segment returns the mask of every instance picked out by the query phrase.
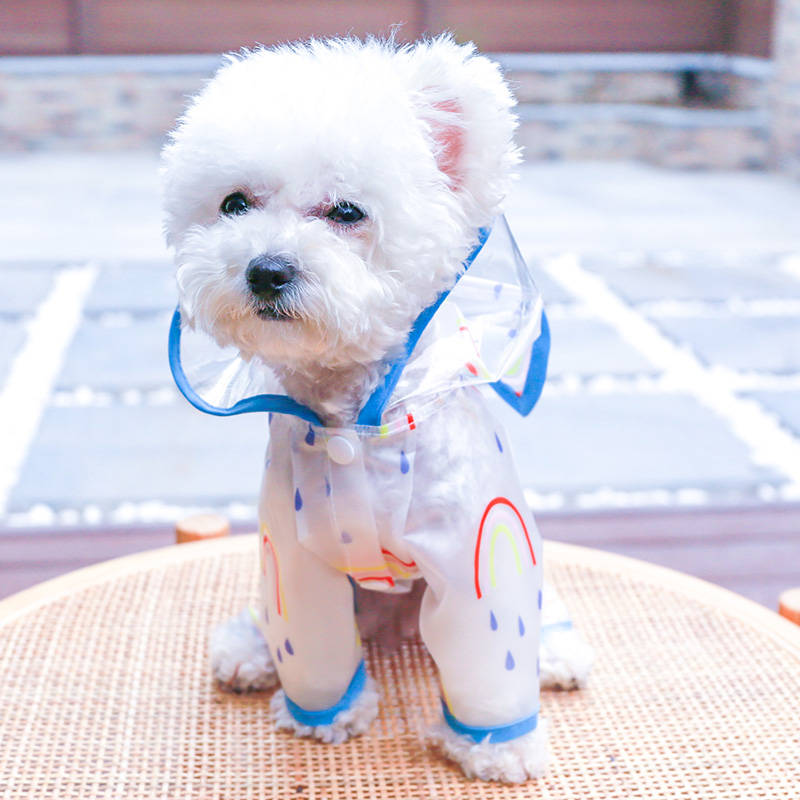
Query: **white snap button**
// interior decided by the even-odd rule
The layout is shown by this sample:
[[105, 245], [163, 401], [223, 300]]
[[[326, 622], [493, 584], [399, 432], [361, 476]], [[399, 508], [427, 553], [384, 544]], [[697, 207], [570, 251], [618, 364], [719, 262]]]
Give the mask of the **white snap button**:
[[329, 456], [336, 464], [344, 465], [350, 464], [355, 459], [355, 449], [351, 442], [341, 436], [334, 436], [327, 440], [326, 448]]

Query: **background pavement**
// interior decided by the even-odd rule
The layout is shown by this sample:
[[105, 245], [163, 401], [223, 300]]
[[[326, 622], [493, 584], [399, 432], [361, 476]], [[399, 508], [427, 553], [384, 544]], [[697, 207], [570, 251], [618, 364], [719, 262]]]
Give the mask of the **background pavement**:
[[[564, 509], [646, 506], [699, 506], [800, 500], [800, 184], [765, 173], [695, 173], [668, 171], [636, 163], [566, 163], [527, 164], [508, 205], [509, 222], [544, 294], [553, 332], [551, 377], [538, 408], [524, 421], [498, 406], [513, 439], [529, 501], [535, 508]], [[50, 154], [0, 156], [0, 527], [147, 523], [175, 519], [191, 508], [213, 507], [241, 520], [251, 520], [266, 441], [266, 421], [258, 415], [219, 420], [194, 411], [173, 388], [166, 361], [167, 328], [175, 300], [169, 256], [161, 240], [156, 156], [150, 153]]]

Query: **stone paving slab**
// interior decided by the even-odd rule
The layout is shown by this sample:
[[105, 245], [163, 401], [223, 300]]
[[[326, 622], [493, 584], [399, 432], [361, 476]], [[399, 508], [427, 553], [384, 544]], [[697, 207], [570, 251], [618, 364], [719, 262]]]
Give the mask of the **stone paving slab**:
[[10, 263], [0, 262], [0, 315], [16, 315], [33, 313], [48, 293], [52, 285], [54, 265], [51, 261], [50, 269], [44, 268], [38, 264]]
[[540, 493], [590, 493], [605, 488], [632, 492], [691, 489], [709, 490], [725, 488], [732, 496], [753, 497], [761, 483], [778, 484], [786, 480], [779, 473], [753, 465], [748, 450], [715, 415], [692, 398], [682, 395], [610, 394], [603, 395], [544, 396], [530, 417], [523, 421], [499, 401], [492, 401], [492, 409], [507, 429], [524, 487]]
[[800, 281], [779, 269], [776, 258], [755, 259], [746, 265], [723, 266], [719, 262], [719, 256], [710, 255], [708, 261], [682, 266], [671, 265], [663, 260], [641, 253], [641, 263], [620, 267], [618, 259], [583, 258], [584, 266], [603, 276], [619, 294], [632, 303], [667, 300], [681, 301], [724, 302], [735, 298], [743, 300], [785, 298], [800, 298]]
[[167, 351], [167, 334], [170, 317], [162, 315], [120, 323], [86, 320], [76, 333], [67, 354], [55, 387], [61, 390], [87, 386], [95, 390], [118, 392], [128, 389], [149, 390], [171, 386], [173, 382], [168, 366]]
[[186, 506], [207, 505], [222, 506], [236, 500], [256, 503], [267, 440], [267, 421], [265, 415], [249, 415], [239, 418], [219, 419], [206, 416], [185, 404], [165, 407], [124, 406], [47, 409], [28, 460], [10, 498], [11, 512], [25, 512], [38, 503], [57, 509], [80, 509], [87, 505], [96, 505], [105, 510], [115, 508], [122, 503], [158, 501]]
[[719, 364], [734, 369], [784, 373], [800, 371], [800, 318], [785, 316], [757, 317], [685, 318], [658, 317], [655, 321], [657, 325], [675, 340], [688, 343], [707, 364]]
[[785, 425], [794, 431], [796, 435], [800, 436], [800, 390], [787, 390], [783, 391], [763, 391], [753, 392], [749, 394], [778, 416]]
[[706, 251], [719, 249], [746, 254], [796, 250], [800, 244], [800, 186], [788, 178], [763, 172], [691, 172], [659, 169], [640, 164], [576, 161], [527, 163], [520, 168], [521, 177], [509, 198], [507, 218], [524, 254], [547, 252], [670, 252], [678, 250]]
[[159, 196], [158, 153], [144, 151], [59, 154], [55, 152], [0, 154], [0, 240], [3, 244], [2, 258], [24, 260], [39, 259], [62, 263], [75, 260], [104, 259], [164, 259], [168, 258], [161, 232], [161, 206]]
[[24, 325], [20, 322], [11, 322], [0, 319], [0, 390], [6, 379], [13, 360], [17, 353], [24, 343], [25, 339]]
[[99, 276], [85, 306], [85, 312], [90, 315], [102, 312], [124, 312], [136, 315], [174, 310], [177, 300], [173, 266], [168, 261], [145, 263], [116, 263], [106, 266]]
[[[23, 513], [39, 502], [57, 509], [80, 509], [91, 504], [110, 510], [123, 503], [156, 501], [182, 505], [243, 503], [255, 505], [267, 435], [265, 419], [258, 414], [222, 420], [204, 415], [180, 403], [169, 407], [125, 406], [78, 408], [50, 408], [45, 415], [29, 459], [11, 498], [10, 511]], [[778, 485], [784, 480], [777, 472], [753, 466], [746, 448], [713, 415], [689, 397], [614, 395], [602, 396], [544, 397], [534, 414], [523, 420], [498, 401], [490, 401], [494, 412], [509, 433], [524, 487], [539, 494], [560, 493], [569, 496], [622, 487], [631, 492], [725, 488], [731, 498], [753, 498], [762, 484]]]
[[618, 333], [605, 323], [591, 319], [564, 319], [552, 316], [549, 321], [551, 329], [551, 350], [548, 373], [551, 377], [573, 374], [588, 376], [600, 372], [616, 375], [627, 375], [656, 372], [653, 364], [621, 339]]
[[526, 261], [532, 273], [536, 285], [544, 301], [546, 308], [555, 304], [570, 304], [575, 302], [575, 297], [546, 273], [541, 268], [540, 261], [535, 257], [526, 257]]
[[[550, 308], [554, 342], [550, 373], [556, 380], [528, 421], [500, 406], [523, 461], [523, 478], [529, 491], [574, 497], [608, 488], [620, 493], [694, 488], [714, 502], [757, 498], [760, 485], [783, 485], [785, 464], [771, 470], [755, 467], [751, 450], [718, 416], [690, 396], [667, 394], [647, 357], [606, 320], [589, 316], [590, 310], [542, 268], [542, 260], [574, 251], [589, 271], [599, 271], [636, 314], [649, 316], [671, 340], [691, 346], [705, 362], [756, 373], [750, 389], [786, 426], [798, 430], [795, 393], [755, 392], [777, 378], [795, 379], [800, 366], [797, 316], [748, 316], [725, 303], [730, 298], [782, 302], [800, 298], [800, 279], [778, 268], [779, 257], [800, 253], [800, 185], [776, 176], [752, 173], [680, 173], [634, 164], [526, 163], [507, 206], [510, 225]], [[22, 343], [23, 322], [44, 298], [56, 268], [73, 263], [96, 263], [101, 271], [83, 308], [84, 316], [58, 373], [56, 388], [11, 499], [18, 511], [40, 501], [67, 506], [174, 498], [193, 506], [203, 497], [253, 502], [267, 433], [255, 430], [254, 419], [218, 420], [199, 414], [178, 398], [173, 405], [154, 405], [146, 390], [172, 385], [166, 362], [167, 325], [175, 298], [170, 258], [161, 236], [156, 153], [0, 156], [0, 241], [4, 241], [0, 267], [0, 378]], [[647, 305], [663, 301], [686, 304], [680, 315]], [[81, 394], [82, 385], [109, 396]]]

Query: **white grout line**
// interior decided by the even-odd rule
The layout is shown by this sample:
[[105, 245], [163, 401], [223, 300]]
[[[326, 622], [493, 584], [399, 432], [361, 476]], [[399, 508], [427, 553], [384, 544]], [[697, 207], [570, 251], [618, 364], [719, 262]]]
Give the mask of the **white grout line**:
[[252, 503], [234, 502], [221, 506], [183, 505], [154, 500], [121, 502], [116, 508], [104, 509], [95, 504], [88, 504], [82, 507], [56, 509], [44, 503], [35, 504], [26, 510], [12, 513], [5, 517], [8, 529], [31, 527], [123, 525], [174, 523], [190, 515], [212, 511], [222, 514], [234, 522], [255, 522], [257, 518], [255, 498]]
[[662, 318], [719, 319], [755, 318], [768, 317], [800, 317], [800, 298], [776, 298], [750, 299], [732, 298], [723, 302], [669, 300], [663, 301], [649, 301], [636, 304], [636, 309], [648, 316]]
[[84, 305], [100, 270], [94, 263], [81, 266], [66, 268], [56, 273], [51, 290], [28, 324], [26, 341], [12, 362], [7, 380], [0, 391], [0, 516], [5, 515], [10, 494], [17, 481], [40, 423], [62, 365], [65, 354], [81, 321]]
[[667, 390], [689, 394], [727, 422], [733, 432], [750, 449], [754, 464], [775, 469], [789, 478], [790, 484], [785, 490], [786, 497], [800, 497], [800, 439], [784, 428], [776, 418], [767, 412], [755, 400], [738, 396], [736, 381], [729, 378], [733, 373], [706, 367], [689, 348], [676, 345], [652, 323], [616, 295], [601, 277], [584, 269], [577, 254], [567, 253], [543, 263], [543, 267], [550, 276], [592, 309], [596, 316], [614, 328], [626, 343], [644, 355], [664, 373], [662, 385]]

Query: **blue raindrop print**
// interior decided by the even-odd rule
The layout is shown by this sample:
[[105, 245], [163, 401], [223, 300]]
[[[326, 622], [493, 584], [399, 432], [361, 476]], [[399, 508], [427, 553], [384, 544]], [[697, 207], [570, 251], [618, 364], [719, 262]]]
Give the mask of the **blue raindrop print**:
[[330, 482], [327, 477], [326, 479], [325, 477], [325, 483], [326, 497], [330, 497], [332, 492], [332, 490]]
[[295, 494], [295, 500], [294, 504], [295, 506], [295, 510], [299, 512], [303, 505], [303, 501], [298, 487]]
[[409, 472], [410, 464], [408, 459], [405, 453], [405, 451], [401, 451], [400, 456], [400, 465], [401, 473], [405, 475]]
[[495, 437], [496, 443], [498, 448], [501, 453], [503, 452], [503, 447], [500, 439], [498, 434], [495, 431]]
[[315, 442], [315, 434], [310, 424], [308, 430], [308, 431], [305, 437], [305, 441], [309, 446], [313, 447]]
[[279, 662], [283, 664], [283, 659], [281, 649], [279, 646], [277, 649], [277, 657]]
[[294, 655], [294, 651], [292, 646], [288, 638], [285, 641], [285, 649], [287, 653], [290, 657]]
[[503, 284], [499, 283], [494, 286], [494, 293], [495, 299], [499, 299], [501, 293], [503, 288]]
[[518, 625], [519, 633], [520, 637], [524, 637], [526, 631], [524, 623], [521, 617], [521, 615], [518, 619]]
[[345, 531], [341, 531], [341, 539], [342, 543], [346, 544], [350, 544], [354, 541], [351, 535]]
[[512, 328], [508, 330], [508, 337], [510, 338], [514, 338], [517, 336], [518, 332], [517, 330]]
[[495, 616], [493, 612], [490, 611], [490, 624], [491, 630], [496, 631], [498, 628], [498, 623]]
[[513, 670], [516, 665], [513, 656], [509, 650], [507, 653], [505, 664], [505, 668], [509, 671]]
[[543, 600], [543, 595], [541, 589], [538, 593], [538, 607], [540, 611], [542, 610]]

